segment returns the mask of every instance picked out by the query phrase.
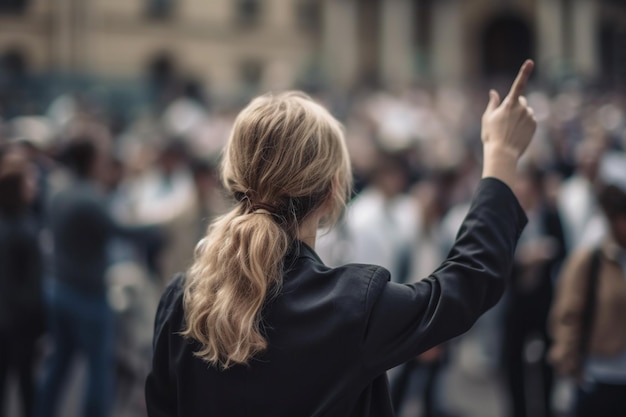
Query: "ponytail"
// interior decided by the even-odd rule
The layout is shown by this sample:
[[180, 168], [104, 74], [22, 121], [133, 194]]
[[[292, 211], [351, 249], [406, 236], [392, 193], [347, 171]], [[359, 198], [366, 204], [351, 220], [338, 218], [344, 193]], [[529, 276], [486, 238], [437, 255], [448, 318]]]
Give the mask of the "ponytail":
[[188, 274], [184, 297], [185, 315], [187, 327], [182, 336], [195, 339], [203, 345], [196, 355], [209, 363], [227, 368], [234, 364], [246, 363], [249, 358], [265, 349], [267, 343], [261, 331], [261, 310], [268, 295], [276, 293], [282, 284], [282, 265], [290, 243], [288, 235], [273, 218], [271, 214], [265, 210], [243, 213], [241, 208], [237, 207], [214, 223], [211, 227], [204, 243], [198, 248], [197, 259]]

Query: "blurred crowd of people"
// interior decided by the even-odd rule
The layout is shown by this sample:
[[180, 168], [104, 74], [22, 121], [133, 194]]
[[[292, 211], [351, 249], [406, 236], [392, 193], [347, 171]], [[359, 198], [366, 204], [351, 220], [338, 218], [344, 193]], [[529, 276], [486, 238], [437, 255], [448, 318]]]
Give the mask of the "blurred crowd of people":
[[[623, 360], [626, 354], [626, 326], [619, 323], [626, 305], [626, 229], [626, 139], [625, 98], [617, 94], [584, 92], [574, 86], [567, 86], [555, 93], [532, 89], [527, 97], [539, 123], [536, 137], [519, 168], [520, 173], [514, 191], [530, 220], [519, 242], [509, 288], [503, 300], [477, 324], [480, 347], [473, 359], [474, 365], [495, 373], [506, 388], [509, 415], [514, 417], [563, 415], [594, 416], [617, 416], [626, 414], [626, 369]], [[398, 282], [411, 282], [428, 276], [448, 254], [480, 176], [480, 142], [479, 123], [484, 101], [477, 90], [461, 91], [443, 89], [432, 92], [416, 90], [397, 96], [383, 91], [355, 100], [347, 119], [347, 132], [361, 188], [347, 211], [343, 224], [322, 238], [320, 253], [328, 263], [338, 265], [348, 262], [384, 264]], [[414, 369], [423, 372], [422, 413], [426, 416], [447, 415], [444, 407], [435, 400], [438, 375], [448, 361], [448, 346], [438, 346], [390, 375], [395, 406], [400, 410]], [[602, 267], [590, 268], [594, 255]]]
[[[156, 110], [141, 112], [121, 126], [112, 122], [102, 104], [71, 93], [55, 99], [43, 114], [24, 114], [0, 120], [0, 414], [7, 409], [7, 380], [16, 382], [22, 416], [58, 416], [74, 357], [83, 357], [87, 369], [82, 416], [144, 416], [143, 383], [149, 365], [153, 316], [160, 292], [174, 274], [187, 268], [210, 220], [224, 211], [230, 203], [222, 193], [215, 169], [238, 106], [210, 103], [190, 91], [171, 97]], [[626, 388], [626, 327], [616, 317], [626, 312], [625, 222], [626, 214], [626, 96], [611, 92], [585, 91], [576, 85], [565, 85], [556, 91], [532, 89], [527, 97], [539, 123], [536, 138], [524, 159], [515, 192], [530, 221], [521, 237], [509, 289], [503, 300], [476, 325], [482, 345], [474, 360], [506, 385], [511, 417], [566, 415], [567, 408], [555, 405], [556, 370], [574, 380], [580, 388], [577, 402], [594, 401], [594, 388], [610, 405]], [[370, 90], [347, 95], [320, 93], [316, 97], [343, 120], [356, 178], [355, 196], [337, 227], [319, 234], [319, 254], [328, 265], [358, 262], [379, 264], [389, 269], [394, 280], [407, 283], [426, 277], [445, 259], [481, 175], [480, 119], [489, 96], [479, 88], [420, 87], [401, 92]], [[450, 346], [438, 346], [390, 374], [394, 404], [400, 411], [409, 396], [423, 398], [422, 416], [441, 416], [450, 414], [437, 398], [438, 378], [449, 362]], [[610, 247], [597, 274], [614, 273], [614, 287], [600, 279], [591, 324], [584, 324], [586, 271], [597, 248]], [[411, 392], [410, 376], [419, 371], [427, 375], [423, 392]], [[593, 342], [579, 349], [581, 334]], [[572, 320], [582, 323], [572, 331]]]

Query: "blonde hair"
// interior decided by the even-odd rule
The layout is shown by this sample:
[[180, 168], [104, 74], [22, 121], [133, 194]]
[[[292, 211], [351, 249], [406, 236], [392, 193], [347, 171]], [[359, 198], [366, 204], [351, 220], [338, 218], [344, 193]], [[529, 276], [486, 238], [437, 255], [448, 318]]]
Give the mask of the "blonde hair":
[[232, 210], [211, 224], [203, 243], [197, 249], [194, 263], [188, 271], [184, 294], [184, 305], [186, 325], [182, 335], [200, 342], [202, 348], [195, 354], [210, 364], [227, 368], [234, 364], [244, 364], [256, 354], [266, 349], [268, 343], [261, 331], [261, 310], [266, 300], [279, 292], [282, 283], [283, 261], [291, 245], [298, 237], [298, 227], [308, 215], [323, 205], [328, 204], [328, 216], [322, 222], [328, 226], [337, 220], [348, 199], [352, 183], [351, 168], [341, 125], [328, 111], [301, 92], [289, 92], [278, 95], [266, 95], [254, 99], [237, 117], [224, 154], [221, 169], [222, 180], [226, 189], [238, 201]]

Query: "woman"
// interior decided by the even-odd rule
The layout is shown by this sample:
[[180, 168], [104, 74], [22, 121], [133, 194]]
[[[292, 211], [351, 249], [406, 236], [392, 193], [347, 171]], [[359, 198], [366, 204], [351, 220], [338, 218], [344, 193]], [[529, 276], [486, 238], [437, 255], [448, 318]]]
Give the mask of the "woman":
[[10, 372], [14, 371], [19, 385], [21, 404], [21, 415], [31, 417], [34, 398], [34, 385], [35, 365], [37, 357], [36, 344], [44, 329], [43, 305], [41, 294], [42, 268], [42, 256], [40, 251], [37, 222], [30, 212], [29, 207], [36, 195], [34, 172], [33, 167], [21, 148], [12, 146], [5, 149], [0, 149], [0, 416], [4, 416], [5, 385]]
[[223, 158], [222, 179], [238, 203], [230, 212], [212, 224], [189, 272], [174, 279], [163, 296], [156, 316], [153, 368], [146, 382], [146, 396], [149, 416], [393, 416], [385, 371], [411, 359], [426, 350], [467, 330], [475, 320], [500, 298], [511, 264], [516, 242], [526, 219], [508, 185], [514, 183], [516, 162], [526, 148], [535, 129], [534, 117], [521, 94], [534, 64], [526, 61], [503, 103], [494, 90], [482, 121], [485, 162], [482, 182], [456, 244], [446, 261], [428, 278], [409, 285], [390, 283], [387, 270], [373, 265], [351, 265], [335, 268], [325, 267], [314, 251], [317, 227], [333, 223], [350, 193], [350, 166], [341, 127], [326, 110], [301, 94], [293, 93], [256, 98], [238, 115]]

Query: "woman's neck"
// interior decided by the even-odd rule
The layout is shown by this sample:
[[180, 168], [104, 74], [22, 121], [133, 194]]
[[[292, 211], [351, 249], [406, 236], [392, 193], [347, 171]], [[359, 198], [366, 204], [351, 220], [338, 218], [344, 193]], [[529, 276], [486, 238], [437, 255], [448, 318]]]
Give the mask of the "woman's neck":
[[298, 229], [298, 240], [302, 241], [313, 249], [315, 249], [316, 237], [320, 222], [321, 218], [321, 213], [315, 212], [310, 214], [300, 225]]

